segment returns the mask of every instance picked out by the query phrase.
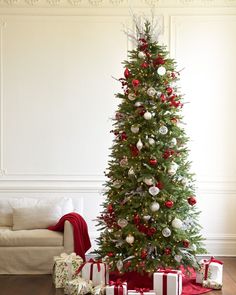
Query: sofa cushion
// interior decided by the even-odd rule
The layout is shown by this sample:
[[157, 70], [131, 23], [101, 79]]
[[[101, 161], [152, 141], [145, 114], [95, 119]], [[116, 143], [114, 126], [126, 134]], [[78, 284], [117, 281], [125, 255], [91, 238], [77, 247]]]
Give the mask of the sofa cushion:
[[0, 247], [11, 247], [19, 246], [17, 247], [28, 246], [63, 246], [63, 233], [59, 232], [52, 231], [45, 229], [23, 230], [13, 231], [11, 227], [0, 227]]

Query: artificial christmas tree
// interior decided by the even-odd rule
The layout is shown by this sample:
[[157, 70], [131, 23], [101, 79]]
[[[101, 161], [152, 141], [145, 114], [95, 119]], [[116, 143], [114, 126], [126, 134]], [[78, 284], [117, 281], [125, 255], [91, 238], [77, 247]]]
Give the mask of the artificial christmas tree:
[[118, 80], [122, 83], [123, 92], [115, 96], [121, 100], [116, 113], [113, 132], [115, 137], [107, 174], [108, 179], [106, 183], [106, 199], [103, 205], [104, 209], [98, 219], [98, 224], [102, 230], [98, 243], [99, 247], [96, 252], [98, 256], [107, 260], [111, 270], [122, 272], [139, 271], [153, 272], [160, 267], [170, 267], [176, 269], [182, 265], [186, 268], [191, 267], [197, 268], [196, 253], [203, 253], [202, 240], [200, 233], [200, 227], [197, 221], [198, 213], [195, 207], [196, 199], [194, 194], [193, 175], [189, 172], [188, 151], [186, 146], [188, 139], [181, 125], [182, 120], [181, 111], [183, 104], [182, 97], [175, 83], [179, 78], [175, 61], [169, 57], [166, 48], [157, 42], [151, 32], [152, 28], [150, 22], [146, 21], [143, 29], [137, 26], [137, 48], [129, 52], [129, 60], [124, 62], [125, 66], [124, 77]]

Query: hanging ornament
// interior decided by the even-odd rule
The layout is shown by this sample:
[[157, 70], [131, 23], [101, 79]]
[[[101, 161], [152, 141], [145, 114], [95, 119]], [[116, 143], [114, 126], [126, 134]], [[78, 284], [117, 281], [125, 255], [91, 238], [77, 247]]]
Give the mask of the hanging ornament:
[[133, 79], [132, 82], [133, 87], [138, 87], [140, 83], [140, 81], [136, 79]]
[[152, 196], [156, 196], [160, 191], [156, 186], [153, 186], [149, 188], [149, 192]]
[[159, 180], [156, 184], [156, 188], [157, 186], [160, 190], [164, 188], [164, 184], [160, 181]]
[[167, 94], [170, 95], [172, 94], [173, 90], [171, 87], [167, 87], [166, 90]]
[[162, 125], [159, 129], [159, 133], [163, 135], [166, 135], [168, 132], [168, 128], [166, 126]]
[[164, 66], [160, 66], [159, 68], [158, 66], [157, 73], [158, 75], [162, 76], [166, 74], [166, 68]]
[[129, 158], [125, 157], [124, 158], [120, 160], [120, 166], [122, 167], [126, 167], [128, 164], [128, 159]]
[[126, 132], [122, 132], [120, 135], [120, 139], [123, 141], [126, 141], [127, 140], [127, 136]]
[[166, 96], [163, 94], [161, 94], [160, 97], [161, 102], [165, 102], [166, 100]]
[[117, 180], [113, 182], [113, 186], [116, 188], [120, 188], [122, 185], [120, 181], [118, 180]]
[[167, 237], [171, 236], [171, 230], [167, 227], [162, 230], [162, 235], [165, 237]]
[[150, 145], [154, 145], [155, 144], [155, 140], [152, 138], [148, 138], [148, 141]]
[[143, 104], [140, 102], [135, 102], [134, 106], [135, 104], [135, 107], [139, 107]]
[[189, 248], [190, 244], [191, 243], [187, 240], [183, 240], [185, 241], [182, 241], [183, 245], [183, 247], [188, 248]]
[[174, 258], [176, 261], [180, 263], [182, 259], [182, 256], [180, 255], [175, 255]]
[[146, 215], [142, 217], [144, 218], [143, 219], [146, 221], [150, 220], [151, 216], [150, 215]]
[[143, 180], [145, 184], [147, 184], [149, 186], [153, 184], [154, 182], [152, 178], [144, 178], [144, 180]]
[[117, 112], [116, 111], [115, 118], [119, 121], [121, 120], [124, 119], [125, 115], [123, 113]]
[[132, 93], [130, 93], [129, 95], [128, 93], [128, 98], [130, 101], [134, 101], [136, 99], [136, 95]]
[[159, 55], [158, 57], [153, 60], [153, 65], [156, 66], [165, 64], [165, 60]]
[[168, 174], [172, 176], [176, 174], [178, 167], [179, 167], [178, 164], [177, 164], [174, 162], [173, 161], [168, 170]]
[[146, 120], [150, 120], [152, 118], [152, 114], [149, 112], [147, 111], [144, 113], [144, 117]]
[[137, 157], [139, 155], [139, 151], [136, 146], [132, 145], [130, 148], [132, 156], [135, 157]]
[[110, 252], [108, 253], [107, 254], [108, 257], [113, 257], [114, 255], [114, 253], [112, 252]]
[[174, 204], [175, 203], [171, 200], [169, 200], [165, 202], [165, 206], [168, 208], [172, 208]]
[[139, 132], [139, 126], [137, 125], [132, 125], [131, 128], [131, 132], [136, 134], [137, 133]]
[[153, 202], [150, 207], [151, 211], [154, 212], [158, 211], [160, 208], [160, 207], [159, 203], [155, 202]]
[[131, 261], [127, 261], [126, 263], [125, 261], [124, 268], [127, 269], [131, 266]]
[[133, 237], [130, 233], [126, 238], [126, 242], [131, 245], [134, 243], [134, 235]]
[[121, 272], [122, 267], [123, 269], [123, 264], [122, 260], [119, 260], [116, 265], [119, 272], [120, 270]]
[[113, 213], [113, 208], [112, 204], [108, 204], [107, 209], [108, 213]]
[[155, 166], [157, 164], [157, 160], [154, 158], [153, 158], [149, 160], [149, 164], [153, 166]]
[[141, 105], [141, 106], [137, 108], [139, 115], [142, 116], [144, 115], [146, 111], [144, 107], [144, 106]]
[[122, 228], [126, 227], [128, 225], [128, 221], [125, 219], [118, 219], [117, 224]]
[[135, 214], [133, 218], [133, 220], [136, 225], [140, 223], [140, 216], [137, 214]]
[[195, 196], [190, 196], [188, 199], [188, 203], [192, 206], [196, 204], [197, 200], [196, 200]]
[[165, 253], [166, 255], [170, 255], [172, 251], [171, 250], [170, 248], [165, 248]]
[[156, 93], [156, 91], [153, 87], [149, 87], [151, 88], [148, 88], [147, 93], [149, 96], [154, 97]]
[[176, 138], [172, 138], [170, 143], [170, 147], [173, 148], [177, 143], [177, 139]]
[[129, 177], [130, 176], [134, 176], [135, 174], [134, 169], [133, 171], [133, 167], [131, 167], [128, 172]]
[[142, 249], [141, 254], [141, 259], [146, 259], [146, 258], [148, 254], [146, 249]]
[[180, 229], [182, 228], [183, 223], [180, 219], [176, 218], [174, 218], [171, 224], [173, 228]]
[[148, 68], [149, 64], [148, 66], [148, 63], [144, 62], [141, 64], [141, 68], [145, 69]]
[[128, 68], [126, 68], [124, 72], [124, 75], [126, 79], [130, 77], [131, 75], [131, 74]]
[[146, 54], [142, 51], [141, 50], [138, 54], [138, 56], [140, 59], [144, 59], [146, 56]]
[[143, 144], [141, 140], [142, 139], [139, 139], [136, 145], [136, 146], [139, 151], [143, 148]]

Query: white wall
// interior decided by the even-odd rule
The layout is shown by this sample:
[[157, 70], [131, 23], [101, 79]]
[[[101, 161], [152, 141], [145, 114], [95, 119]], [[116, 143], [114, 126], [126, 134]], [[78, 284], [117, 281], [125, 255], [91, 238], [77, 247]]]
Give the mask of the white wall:
[[[0, 52], [0, 108], [0, 196], [27, 196], [49, 198], [53, 195], [72, 197], [76, 207], [88, 222], [92, 240], [97, 236], [93, 219], [98, 215], [102, 197], [103, 172], [107, 165], [109, 150], [112, 140], [110, 132], [112, 123], [110, 119], [114, 113], [118, 102], [113, 95], [120, 90], [119, 85], [111, 76], [120, 77], [123, 72], [121, 63], [125, 58], [130, 45], [122, 31], [122, 23], [131, 23], [128, 6], [132, 6], [134, 10], [150, 12], [144, 1], [101, 0], [96, 7], [96, 1], [35, 1], [11, 0], [0, 3], [0, 25], [1, 29]], [[181, 77], [181, 85], [187, 101], [192, 102], [184, 107], [186, 129], [192, 140], [190, 144], [193, 167], [197, 177], [199, 207], [202, 211], [201, 222], [208, 249], [213, 254], [236, 255], [236, 168], [236, 141], [234, 136], [236, 123], [234, 114], [236, 92], [234, 82], [236, 63], [236, 10], [233, 1], [213, 1], [206, 0], [160, 1], [156, 14], [163, 17], [164, 31], [163, 39], [169, 47], [172, 57], [176, 58], [180, 69], [184, 67]]]

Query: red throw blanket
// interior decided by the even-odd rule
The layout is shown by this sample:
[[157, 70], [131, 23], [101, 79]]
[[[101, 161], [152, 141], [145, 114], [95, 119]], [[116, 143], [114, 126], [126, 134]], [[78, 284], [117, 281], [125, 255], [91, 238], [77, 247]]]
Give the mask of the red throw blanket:
[[61, 218], [56, 225], [48, 227], [49, 230], [58, 231], [64, 231], [64, 224], [67, 219], [73, 226], [74, 242], [74, 250], [77, 255], [79, 255], [85, 262], [85, 254], [87, 251], [91, 246], [90, 237], [89, 239], [87, 224], [85, 220], [84, 220], [82, 216], [76, 213], [69, 213], [65, 215], [61, 217]]

